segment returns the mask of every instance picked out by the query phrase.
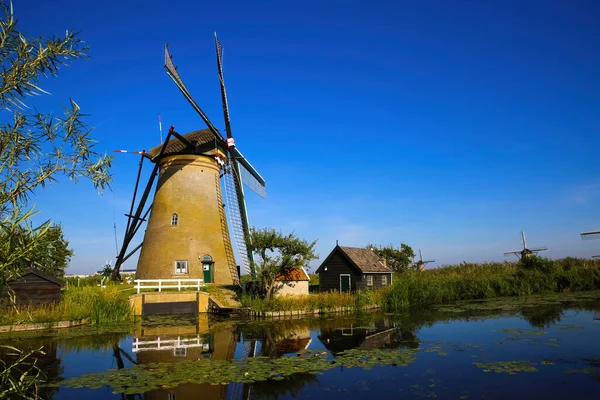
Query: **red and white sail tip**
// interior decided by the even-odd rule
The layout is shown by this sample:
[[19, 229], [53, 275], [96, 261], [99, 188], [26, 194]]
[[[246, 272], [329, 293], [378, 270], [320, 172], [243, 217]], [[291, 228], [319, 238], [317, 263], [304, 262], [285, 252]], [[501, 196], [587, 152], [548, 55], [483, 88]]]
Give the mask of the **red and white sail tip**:
[[113, 150], [113, 152], [122, 153], [137, 154], [142, 155], [146, 154], [145, 151], [137, 151], [119, 150]]

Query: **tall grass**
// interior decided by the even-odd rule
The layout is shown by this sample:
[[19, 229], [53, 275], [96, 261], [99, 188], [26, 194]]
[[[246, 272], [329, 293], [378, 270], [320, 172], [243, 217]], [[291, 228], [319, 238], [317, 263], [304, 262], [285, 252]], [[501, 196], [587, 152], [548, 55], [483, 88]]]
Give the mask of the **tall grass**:
[[243, 306], [252, 308], [252, 310], [261, 312], [268, 311], [316, 311], [329, 312], [334, 311], [339, 308], [351, 308], [356, 311], [358, 311], [372, 305], [378, 304], [381, 300], [381, 291], [365, 291], [354, 294], [334, 292], [323, 293], [300, 296], [292, 296], [278, 297], [268, 300], [264, 300], [252, 297], [248, 295], [242, 295], [241, 302]]
[[524, 262], [510, 263], [463, 264], [456, 266], [449, 266], [421, 272], [411, 271], [395, 276], [394, 283], [383, 292], [381, 305], [388, 310], [404, 310], [410, 308], [417, 308], [463, 300], [482, 299], [504, 296], [515, 296], [564, 291], [576, 291], [600, 289], [600, 261], [571, 258], [552, 260], [533, 257]]
[[81, 287], [71, 286], [66, 288], [59, 303], [41, 306], [7, 307], [5, 312], [0, 313], [0, 325], [52, 322], [67, 320], [89, 319], [92, 324], [99, 324], [125, 321], [132, 318], [132, 311], [128, 300], [128, 296], [121, 291], [118, 286], [108, 286], [103, 289], [96, 286], [87, 286]]

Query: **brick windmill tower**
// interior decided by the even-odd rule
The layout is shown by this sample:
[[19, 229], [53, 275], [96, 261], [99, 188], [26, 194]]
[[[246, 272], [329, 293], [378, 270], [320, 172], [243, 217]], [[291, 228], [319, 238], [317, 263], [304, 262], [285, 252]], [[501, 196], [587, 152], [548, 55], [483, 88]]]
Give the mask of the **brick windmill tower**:
[[[222, 71], [222, 48], [215, 33], [217, 61], [224, 115], [226, 135], [221, 134], [194, 100], [182, 81], [165, 45], [165, 69], [185, 97], [209, 128], [181, 135], [171, 127], [164, 143], [142, 154], [124, 240], [112, 275], [113, 279], [119, 279], [120, 266], [133, 254], [141, 248], [135, 279], [179, 279], [202, 278], [205, 283], [228, 284], [239, 284], [239, 274], [230, 236], [235, 239], [239, 260], [248, 273], [254, 274], [252, 267], [252, 253], [248, 251], [249, 229], [244, 194], [242, 183], [261, 196], [265, 196], [263, 179], [236, 147], [232, 135], [226, 94]], [[142, 165], [145, 158], [155, 164], [151, 175], [134, 214], [134, 208]], [[143, 241], [128, 254], [127, 248], [149, 213]], [[152, 203], [146, 209], [146, 203], [157, 175], [158, 181]]]

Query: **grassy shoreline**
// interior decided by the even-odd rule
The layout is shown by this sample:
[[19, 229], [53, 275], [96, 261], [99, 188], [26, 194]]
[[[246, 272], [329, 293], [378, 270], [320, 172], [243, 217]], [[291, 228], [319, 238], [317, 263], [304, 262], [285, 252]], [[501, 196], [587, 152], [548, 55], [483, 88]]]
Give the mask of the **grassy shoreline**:
[[110, 285], [103, 289], [96, 286], [86, 286], [80, 287], [70, 286], [63, 292], [60, 303], [41, 306], [12, 307], [7, 305], [6, 312], [0, 313], [0, 325], [13, 325], [78, 320], [89, 320], [91, 324], [100, 324], [127, 321], [133, 318], [132, 310], [129, 304], [128, 297], [119, 287]]
[[513, 262], [474, 264], [466, 263], [418, 272], [414, 270], [395, 274], [393, 284], [383, 289], [353, 293], [321, 293], [304, 296], [275, 298], [271, 300], [264, 300], [242, 296], [242, 304], [257, 312], [280, 311], [312, 311], [321, 310], [326, 313], [340, 307], [353, 307], [356, 313], [372, 305], [380, 305], [385, 311], [392, 312], [405, 311], [411, 309], [421, 309], [442, 304], [450, 304], [458, 301], [520, 296], [571, 291], [600, 290], [600, 260], [590, 260], [571, 258], [552, 260], [533, 257], [523, 262]]

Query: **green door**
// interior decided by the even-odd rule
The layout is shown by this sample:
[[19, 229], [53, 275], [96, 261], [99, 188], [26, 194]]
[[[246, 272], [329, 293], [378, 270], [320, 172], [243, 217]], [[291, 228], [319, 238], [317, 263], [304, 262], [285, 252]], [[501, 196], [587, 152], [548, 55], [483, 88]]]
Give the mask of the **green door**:
[[350, 279], [350, 275], [340, 275], [340, 291], [343, 292], [349, 292], [350, 290], [351, 283]]
[[213, 268], [214, 264], [213, 260], [211, 256], [207, 254], [203, 256], [202, 261], [203, 274], [204, 278], [204, 283], [213, 283]]
[[204, 264], [203, 267], [204, 283], [212, 283], [212, 264]]

